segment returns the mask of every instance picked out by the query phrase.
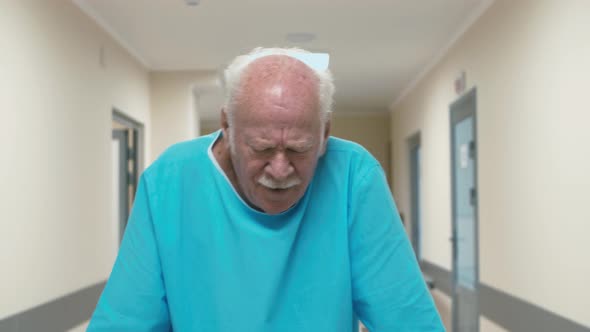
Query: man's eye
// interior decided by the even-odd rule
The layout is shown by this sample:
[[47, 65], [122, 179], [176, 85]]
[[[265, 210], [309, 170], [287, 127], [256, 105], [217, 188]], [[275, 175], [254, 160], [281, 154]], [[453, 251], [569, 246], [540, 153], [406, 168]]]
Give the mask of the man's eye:
[[307, 151], [304, 149], [295, 148], [292, 148], [288, 149], [289, 152], [299, 154], [305, 153]]
[[273, 148], [253, 148], [253, 150], [257, 153], [267, 153], [273, 150], [271, 149]]

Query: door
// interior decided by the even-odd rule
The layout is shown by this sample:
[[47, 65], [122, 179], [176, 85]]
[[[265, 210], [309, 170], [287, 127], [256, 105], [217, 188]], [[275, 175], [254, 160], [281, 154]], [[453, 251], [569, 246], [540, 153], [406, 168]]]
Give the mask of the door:
[[116, 110], [113, 110], [112, 144], [113, 150], [113, 206], [116, 215], [114, 221], [117, 226], [115, 231], [118, 235], [118, 242], [122, 240], [134, 199], [142, 163], [143, 125], [133, 120]]
[[478, 286], [479, 282], [478, 267], [478, 246], [477, 169], [476, 98], [476, 90], [473, 89], [450, 106], [451, 127], [452, 195], [452, 218], [453, 232], [452, 236], [453, 252], [453, 332], [479, 332]]
[[420, 261], [421, 257], [421, 200], [420, 202], [421, 192], [420, 190], [421, 186], [420, 170], [421, 156], [420, 135], [415, 133], [408, 141], [410, 156], [410, 171], [411, 181], [410, 185], [411, 199], [411, 233], [412, 245], [416, 255], [417, 260]]

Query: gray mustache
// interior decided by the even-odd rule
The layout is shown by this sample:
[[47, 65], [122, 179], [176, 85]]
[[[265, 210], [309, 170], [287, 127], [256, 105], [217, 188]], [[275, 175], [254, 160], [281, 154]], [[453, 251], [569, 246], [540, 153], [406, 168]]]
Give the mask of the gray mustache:
[[277, 181], [273, 179], [272, 179], [266, 175], [262, 175], [258, 180], [258, 183], [263, 186], [272, 189], [288, 189], [295, 186], [300, 184], [301, 180], [298, 178], [292, 178], [282, 181]]

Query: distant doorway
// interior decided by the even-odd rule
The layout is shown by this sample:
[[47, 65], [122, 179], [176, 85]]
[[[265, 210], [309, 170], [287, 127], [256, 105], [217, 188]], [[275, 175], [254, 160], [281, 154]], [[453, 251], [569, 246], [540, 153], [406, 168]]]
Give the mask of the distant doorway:
[[476, 100], [476, 92], [475, 88], [450, 105], [451, 131], [452, 206], [453, 281], [453, 332], [479, 332], [479, 317], [478, 298], [479, 276], [478, 216], [477, 159], [476, 101]]
[[417, 260], [421, 261], [421, 182], [421, 174], [420, 170], [421, 166], [421, 145], [420, 134], [418, 133], [408, 139], [409, 154], [410, 160], [410, 177], [411, 181], [410, 185], [411, 201], [411, 235], [412, 245], [416, 255]]
[[112, 136], [113, 202], [115, 214], [113, 218], [116, 225], [118, 242], [119, 244], [124, 233], [135, 196], [136, 191], [139, 178], [139, 173], [143, 168], [143, 125], [127, 116], [117, 110], [113, 110], [112, 127]]

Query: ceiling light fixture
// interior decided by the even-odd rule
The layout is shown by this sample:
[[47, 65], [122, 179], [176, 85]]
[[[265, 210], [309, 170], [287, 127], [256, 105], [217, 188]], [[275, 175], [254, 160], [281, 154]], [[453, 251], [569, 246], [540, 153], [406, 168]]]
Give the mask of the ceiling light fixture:
[[199, 5], [200, 1], [201, 0], [185, 0], [186, 4], [189, 6], [195, 6]]

